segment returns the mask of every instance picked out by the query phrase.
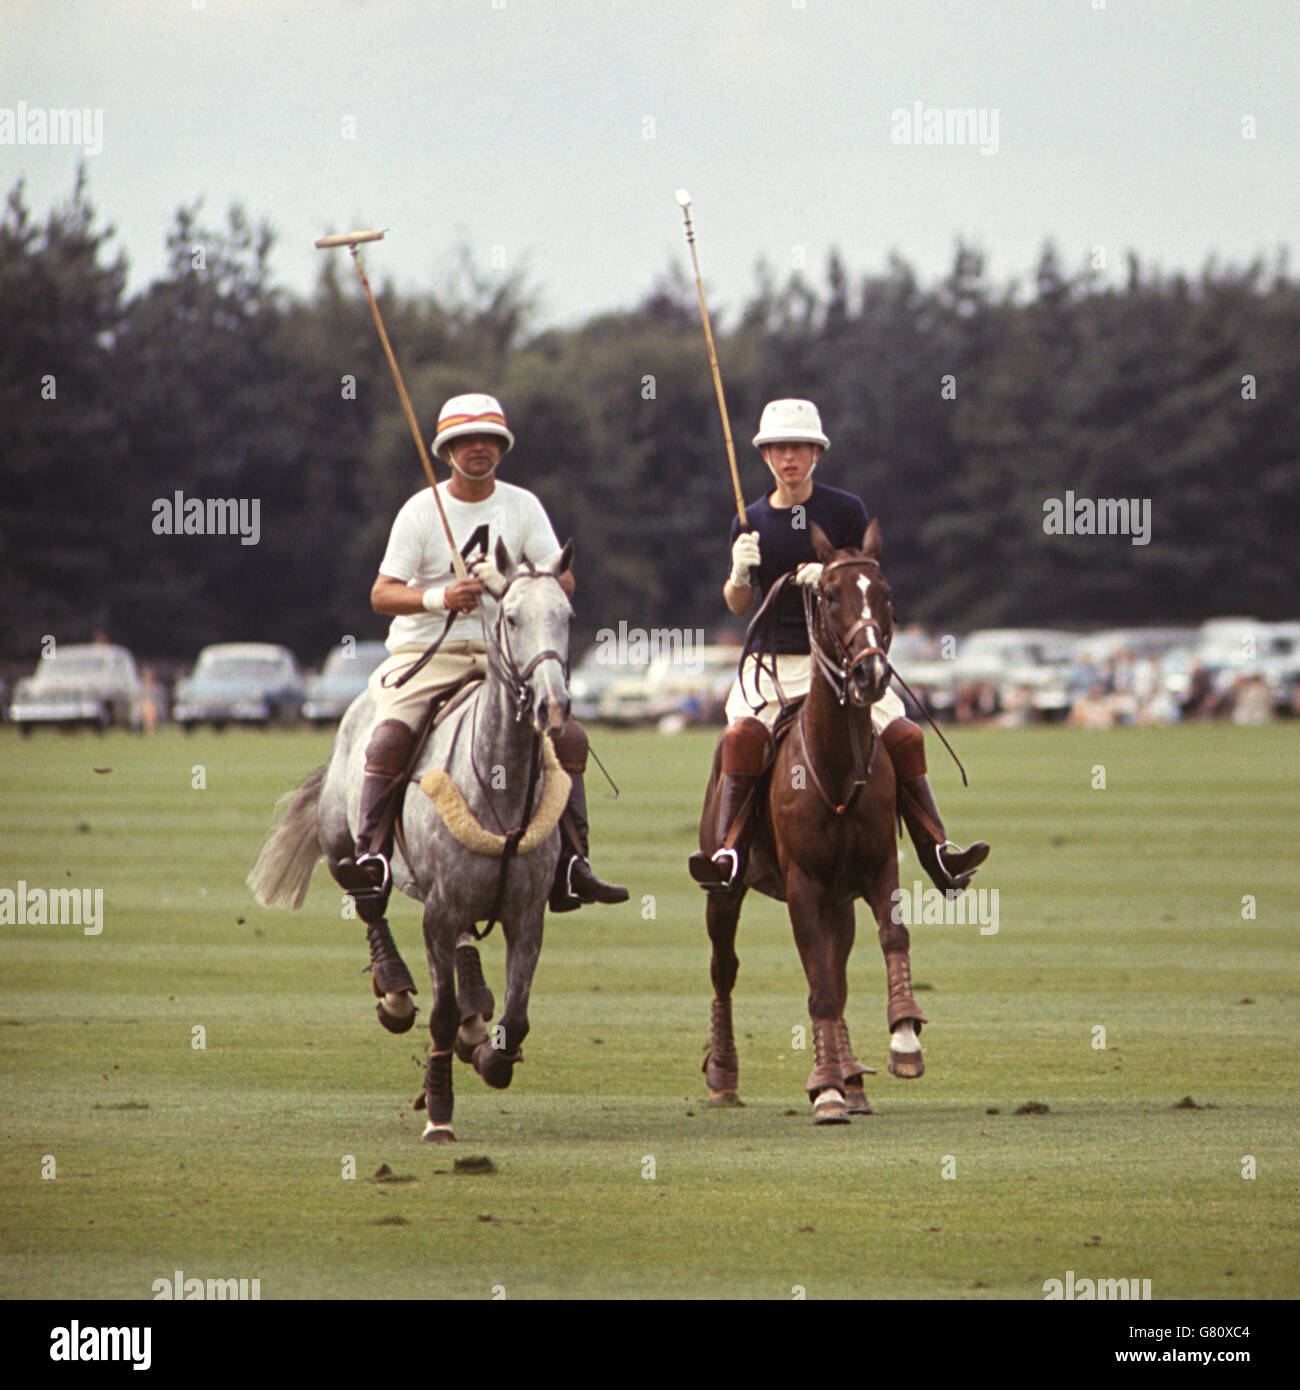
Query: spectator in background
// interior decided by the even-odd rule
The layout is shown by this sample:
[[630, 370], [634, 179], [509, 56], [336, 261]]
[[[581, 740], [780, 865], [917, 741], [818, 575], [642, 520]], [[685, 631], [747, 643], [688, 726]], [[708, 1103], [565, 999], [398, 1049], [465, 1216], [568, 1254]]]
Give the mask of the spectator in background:
[[1218, 702], [1211, 675], [1201, 662], [1195, 661], [1191, 668], [1188, 689], [1181, 702], [1180, 708], [1183, 719], [1204, 718], [1212, 716]]
[[1086, 695], [1075, 701], [1068, 718], [1068, 724], [1092, 730], [1112, 728], [1116, 721], [1110, 697], [1103, 682], [1099, 680]]
[[1270, 721], [1272, 712], [1272, 701], [1266, 682], [1259, 674], [1239, 676], [1235, 682], [1231, 716], [1233, 723], [1241, 725], [1261, 725]]
[[140, 703], [142, 730], [143, 734], [153, 734], [161, 724], [166, 722], [168, 715], [166, 692], [151, 666], [144, 666], [141, 673], [141, 684]]

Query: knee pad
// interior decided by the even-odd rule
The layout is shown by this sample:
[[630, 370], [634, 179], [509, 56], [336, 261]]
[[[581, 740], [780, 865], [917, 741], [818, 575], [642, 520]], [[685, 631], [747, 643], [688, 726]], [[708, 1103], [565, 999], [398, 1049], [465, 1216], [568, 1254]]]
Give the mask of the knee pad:
[[365, 752], [365, 773], [396, 778], [404, 771], [407, 758], [410, 754], [415, 735], [405, 723], [396, 719], [385, 719], [374, 729]]
[[766, 764], [772, 737], [765, 725], [754, 717], [744, 717], [728, 727], [722, 736], [721, 769], [724, 773], [755, 776], [762, 772]]
[[588, 738], [582, 725], [576, 718], [570, 717], [560, 729], [551, 735], [556, 754], [562, 768], [569, 773], [584, 773], [587, 764], [588, 748]]
[[883, 731], [882, 739], [893, 764], [899, 781], [909, 781], [926, 774], [927, 768], [923, 733], [919, 726], [907, 718], [899, 718], [892, 721]]

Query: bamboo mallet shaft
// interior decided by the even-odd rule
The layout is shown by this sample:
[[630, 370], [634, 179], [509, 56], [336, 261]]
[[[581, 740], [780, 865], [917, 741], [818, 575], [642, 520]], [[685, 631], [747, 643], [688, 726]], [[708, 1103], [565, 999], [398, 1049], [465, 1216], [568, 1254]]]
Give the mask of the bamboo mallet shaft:
[[685, 188], [676, 192], [676, 200], [683, 210], [688, 244], [691, 252], [700, 309], [716, 393], [721, 416], [735, 500], [742, 530], [748, 530], [748, 523], [738, 471], [728, 413], [707, 309], [703, 293], [701, 276], [690, 212], [691, 199]]

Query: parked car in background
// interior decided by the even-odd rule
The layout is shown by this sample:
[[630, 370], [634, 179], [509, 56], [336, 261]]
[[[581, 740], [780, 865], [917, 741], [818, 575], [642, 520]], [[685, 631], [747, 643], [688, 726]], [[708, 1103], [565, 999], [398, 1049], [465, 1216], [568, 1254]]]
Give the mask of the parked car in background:
[[366, 687], [369, 677], [389, 654], [382, 640], [340, 644], [330, 651], [319, 674], [307, 677], [301, 715], [318, 728], [339, 720], [352, 702]]
[[201, 651], [192, 674], [176, 685], [172, 715], [173, 721], [189, 731], [197, 725], [206, 723], [220, 729], [231, 723], [269, 724], [292, 724], [298, 721], [304, 693], [304, 682], [294, 654], [284, 646], [260, 643], [212, 644]]
[[669, 717], [687, 723], [724, 723], [726, 699], [736, 675], [740, 651], [738, 646], [701, 644], [688, 653], [680, 650], [651, 660], [644, 677], [645, 719], [660, 720]]
[[606, 711], [612, 703], [610, 691], [621, 682], [626, 684], [630, 678], [635, 686], [644, 677], [645, 663], [615, 663], [606, 659], [606, 649], [599, 643], [588, 648], [570, 674], [569, 691], [573, 716], [582, 721], [602, 720], [610, 717]]
[[997, 709], [1026, 708], [1045, 718], [1065, 718], [1072, 701], [1067, 680], [1077, 641], [1074, 634], [1056, 630], [1030, 629], [986, 629], [973, 632], [960, 641], [949, 677], [956, 688], [986, 686], [995, 691]]
[[1267, 683], [1274, 709], [1278, 711], [1295, 712], [1297, 708], [1297, 694], [1300, 689], [1300, 622], [1280, 622], [1268, 624], [1265, 644], [1260, 656], [1260, 673]]
[[[889, 653], [891, 665], [918, 700], [936, 717], [950, 712], [957, 699], [953, 674], [954, 647], [948, 659], [943, 656], [943, 639], [929, 636], [917, 626], [895, 630]], [[912, 716], [920, 713], [910, 694], [895, 681], [895, 690]], [[949, 648], [956, 639], [948, 638]]]
[[52, 654], [38, 662], [35, 672], [17, 683], [9, 710], [9, 718], [28, 736], [38, 725], [87, 726], [102, 731], [115, 724], [139, 731], [141, 720], [141, 684], [134, 659], [127, 648], [103, 643], [56, 646]]

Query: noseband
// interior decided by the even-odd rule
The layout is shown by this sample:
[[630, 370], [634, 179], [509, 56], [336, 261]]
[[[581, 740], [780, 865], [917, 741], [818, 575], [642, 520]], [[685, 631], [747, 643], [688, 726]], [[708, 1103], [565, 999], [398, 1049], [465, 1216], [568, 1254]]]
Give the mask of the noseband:
[[[815, 590], [812, 586], [803, 586], [804, 613], [812, 658], [827, 681], [841, 706], [847, 705], [850, 683], [857, 668], [862, 662], [876, 656], [883, 658], [888, 668], [888, 643], [880, 635], [880, 626], [869, 612], [855, 621], [842, 638], [823, 618], [821, 628], [831, 648], [829, 654], [818, 637], [816, 619], [821, 612], [822, 592], [820, 583]], [[821, 579], [835, 569], [870, 565], [879, 570], [875, 560], [846, 558], [832, 561], [823, 567]], [[858, 633], [875, 629], [877, 640], [865, 646], [855, 655], [851, 654], [851, 646]]]

